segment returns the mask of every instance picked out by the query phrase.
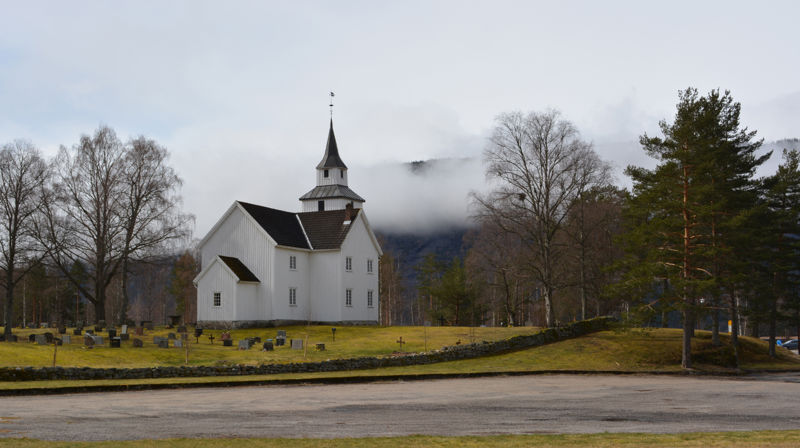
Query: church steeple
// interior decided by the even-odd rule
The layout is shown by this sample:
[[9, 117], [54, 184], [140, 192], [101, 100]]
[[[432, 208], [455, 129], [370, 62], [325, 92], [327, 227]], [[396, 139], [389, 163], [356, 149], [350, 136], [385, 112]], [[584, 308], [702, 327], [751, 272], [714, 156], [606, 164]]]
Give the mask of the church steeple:
[[347, 169], [347, 167], [344, 163], [339, 155], [338, 148], [335, 137], [332, 120], [331, 118], [328, 138], [325, 151], [322, 159], [317, 166], [316, 169], [333, 168], [338, 168]]
[[356, 208], [361, 208], [365, 200], [350, 189], [348, 183], [347, 167], [340, 157], [331, 119], [325, 152], [322, 159], [316, 167], [317, 186], [300, 198], [304, 212], [345, 209], [348, 204]]

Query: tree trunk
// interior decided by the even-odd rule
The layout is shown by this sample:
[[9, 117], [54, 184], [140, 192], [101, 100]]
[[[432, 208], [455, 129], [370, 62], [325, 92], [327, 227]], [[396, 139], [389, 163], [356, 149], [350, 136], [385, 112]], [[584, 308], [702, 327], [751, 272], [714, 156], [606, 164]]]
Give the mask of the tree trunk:
[[712, 305], [713, 309], [712, 314], [712, 345], [715, 347], [719, 347], [721, 344], [719, 333], [719, 323], [720, 313], [718, 308], [719, 304], [719, 298], [715, 295], [712, 299]]
[[776, 329], [777, 313], [777, 298], [773, 298], [770, 311], [769, 318], [769, 345], [768, 352], [770, 357], [776, 357], [776, 335], [777, 327]]
[[737, 370], [740, 368], [740, 353], [738, 339], [738, 312], [736, 302], [735, 293], [730, 299], [730, 319], [732, 324], [731, 327], [731, 343], [734, 350], [735, 366]]
[[[6, 290], [6, 297], [4, 309], [5, 314], [4, 329], [4, 335], [8, 341], [8, 337], [12, 334], [13, 320], [13, 283], [7, 281], [5, 286]], [[10, 278], [7, 273], [6, 278]]]
[[693, 328], [692, 322], [693, 322], [691, 310], [687, 307], [683, 310], [683, 333], [682, 356], [682, 360], [681, 364], [683, 369], [688, 369], [692, 368], [691, 349], [691, 340]]

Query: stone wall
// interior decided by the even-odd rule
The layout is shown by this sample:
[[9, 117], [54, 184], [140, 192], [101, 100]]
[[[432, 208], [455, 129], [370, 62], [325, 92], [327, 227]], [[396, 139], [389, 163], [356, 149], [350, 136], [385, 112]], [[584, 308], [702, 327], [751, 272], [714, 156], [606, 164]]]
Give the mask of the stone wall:
[[65, 367], [45, 368], [0, 368], [0, 381], [63, 380], [158, 378], [254, 375], [285, 373], [326, 372], [418, 365], [474, 358], [534, 347], [607, 329], [613, 319], [604, 317], [574, 323], [563, 327], [543, 330], [536, 334], [517, 336], [505, 340], [458, 345], [423, 353], [411, 353], [397, 356], [383, 357], [367, 357], [329, 360], [325, 361], [281, 364], [243, 365], [225, 367], [209, 366], [134, 368], [69, 368]]

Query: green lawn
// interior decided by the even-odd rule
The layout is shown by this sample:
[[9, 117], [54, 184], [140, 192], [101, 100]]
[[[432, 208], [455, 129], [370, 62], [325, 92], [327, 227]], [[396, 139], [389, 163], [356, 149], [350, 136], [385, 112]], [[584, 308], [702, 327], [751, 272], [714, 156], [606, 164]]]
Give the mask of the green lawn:
[[787, 448], [800, 446], [800, 431], [755, 431], [744, 432], [665, 434], [612, 433], [579, 435], [520, 435], [469, 437], [414, 436], [400, 437], [348, 439], [182, 439], [98, 442], [49, 442], [27, 439], [0, 439], [0, 447], [29, 448], [209, 448], [247, 447], [260, 448], [281, 448], [285, 447], [308, 448], [332, 448], [349, 447], [360, 448], [419, 447], [458, 448], [489, 447], [540, 447], [544, 448], [557, 447], [598, 448], [623, 447], [674, 447], [678, 448], [699, 447], [715, 447]]
[[[681, 329], [653, 329], [621, 332], [613, 331], [604, 331], [539, 347], [504, 354], [473, 359], [415, 366], [397, 367], [356, 371], [219, 377], [125, 380], [43, 381], [13, 382], [0, 382], [0, 389], [55, 388], [81, 386], [133, 386], [145, 384], [197, 384], [286, 380], [315, 380], [328, 378], [432, 375], [441, 374], [475, 374], [501, 372], [572, 371], [612, 371], [627, 372], [680, 371]], [[777, 360], [767, 357], [767, 344], [754, 338], [742, 338], [742, 351], [743, 367], [747, 369], [769, 369], [800, 370], [800, 357], [780, 348]], [[709, 332], [698, 332], [693, 347], [696, 355], [697, 370], [725, 372], [730, 371], [730, 347], [712, 348]], [[728, 342], [726, 334], [722, 339], [724, 344]], [[721, 362], [721, 365], [713, 365], [710, 361]], [[395, 327], [402, 330], [408, 327]]]
[[[518, 335], [539, 332], [538, 328], [528, 327], [503, 328], [497, 327], [472, 328], [464, 327], [405, 327], [341, 326], [337, 328], [334, 342], [330, 326], [290, 326], [280, 328], [231, 330], [234, 347], [223, 347], [219, 338], [221, 330], [207, 330], [197, 344], [194, 337], [190, 337], [189, 365], [200, 365], [280, 363], [310, 361], [367, 356], [384, 356], [400, 350], [400, 345], [396, 342], [401, 336], [404, 342], [401, 350], [409, 352], [425, 352], [427, 334], [427, 349], [431, 350], [459, 343], [501, 340]], [[165, 336], [173, 330], [158, 328], [141, 337], [144, 342], [144, 348], [133, 348], [131, 341], [123, 342], [121, 348], [113, 349], [108, 346], [107, 337], [105, 347], [84, 348], [81, 337], [72, 336], [73, 344], [57, 347], [56, 365], [64, 367], [96, 367], [101, 368], [118, 367], [122, 368], [184, 365], [185, 353], [183, 349], [159, 349], [153, 343], [153, 336]], [[42, 346], [28, 342], [28, 335], [32, 333], [56, 332], [52, 329], [15, 330], [20, 339], [18, 343], [0, 343], [0, 367], [41, 367], [52, 366], [54, 346]], [[309, 344], [308, 350], [292, 350], [288, 345], [276, 348], [271, 352], [261, 352], [260, 344], [247, 351], [238, 350], [238, 340], [249, 337], [274, 338], [278, 329], [286, 330], [288, 338], [307, 339]], [[317, 343], [325, 343], [326, 351], [318, 351], [314, 348]], [[212, 345], [208, 335], [216, 336]], [[190, 336], [194, 332], [190, 326]]]

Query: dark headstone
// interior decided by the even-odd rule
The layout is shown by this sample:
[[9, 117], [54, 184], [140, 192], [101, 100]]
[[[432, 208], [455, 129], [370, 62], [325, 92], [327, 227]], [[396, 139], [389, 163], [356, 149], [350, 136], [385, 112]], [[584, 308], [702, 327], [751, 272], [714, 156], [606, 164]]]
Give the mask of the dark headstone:
[[264, 342], [263, 345], [263, 351], [273, 351], [274, 347], [272, 342]]
[[232, 346], [232, 340], [230, 339], [224, 339], [223, 342], [223, 346]]
[[45, 338], [47, 343], [53, 343], [54, 339], [54, 337], [53, 333], [49, 332], [43, 334]]
[[262, 341], [260, 337], [254, 337], [253, 340], [254, 338], [254, 343], [261, 343]]
[[126, 341], [130, 339], [130, 334], [128, 333], [121, 333], [119, 337], [122, 341]]
[[187, 330], [186, 326], [180, 326], [177, 328], [177, 332], [180, 333], [186, 333], [187, 331]]
[[134, 348], [142, 348], [143, 346], [143, 342], [141, 339], [135, 338], [132, 340], [132, 344]]
[[196, 338], [199, 338], [203, 333], [203, 329], [201, 328], [195, 328], [195, 332], [194, 333]]
[[0, 334], [0, 342], [4, 342], [5, 340], [5, 336], [2, 334]]
[[285, 345], [285, 338], [283, 337], [277, 337], [275, 341], [275, 346], [281, 346]]
[[73, 330], [73, 335], [80, 336], [82, 333], [82, 329], [78, 328], [77, 328]]
[[88, 347], [93, 347], [95, 344], [94, 338], [90, 335], [86, 335], [84, 338], [84, 345]]
[[135, 335], [140, 336], [144, 335], [143, 334], [144, 330], [142, 327], [135, 327], [134, 332], [135, 330]]
[[58, 329], [58, 333], [64, 335], [62, 334], [66, 334], [67, 330], [66, 327], [59, 327]]
[[30, 334], [28, 337], [28, 339], [29, 343], [33, 343], [37, 341], [36, 340], [37, 335], [35, 334]]
[[110, 339], [110, 347], [113, 348], [120, 348], [121, 346], [121, 338], [117, 337], [114, 337]]
[[316, 349], [319, 351], [325, 351], [325, 344], [323, 343], [317, 343], [316, 345]]
[[54, 341], [55, 345], [60, 346], [63, 344], [62, 340], [58, 338], [54, 339]]
[[88, 329], [90, 330], [85, 330], [85, 333], [91, 335], [95, 334], [94, 333], [94, 330]]
[[108, 331], [108, 337], [112, 339], [116, 337], [117, 336], [117, 332], [115, 328], [109, 328]]
[[158, 346], [160, 348], [169, 348], [169, 340], [167, 339], [163, 339], [163, 338], [159, 341]]

